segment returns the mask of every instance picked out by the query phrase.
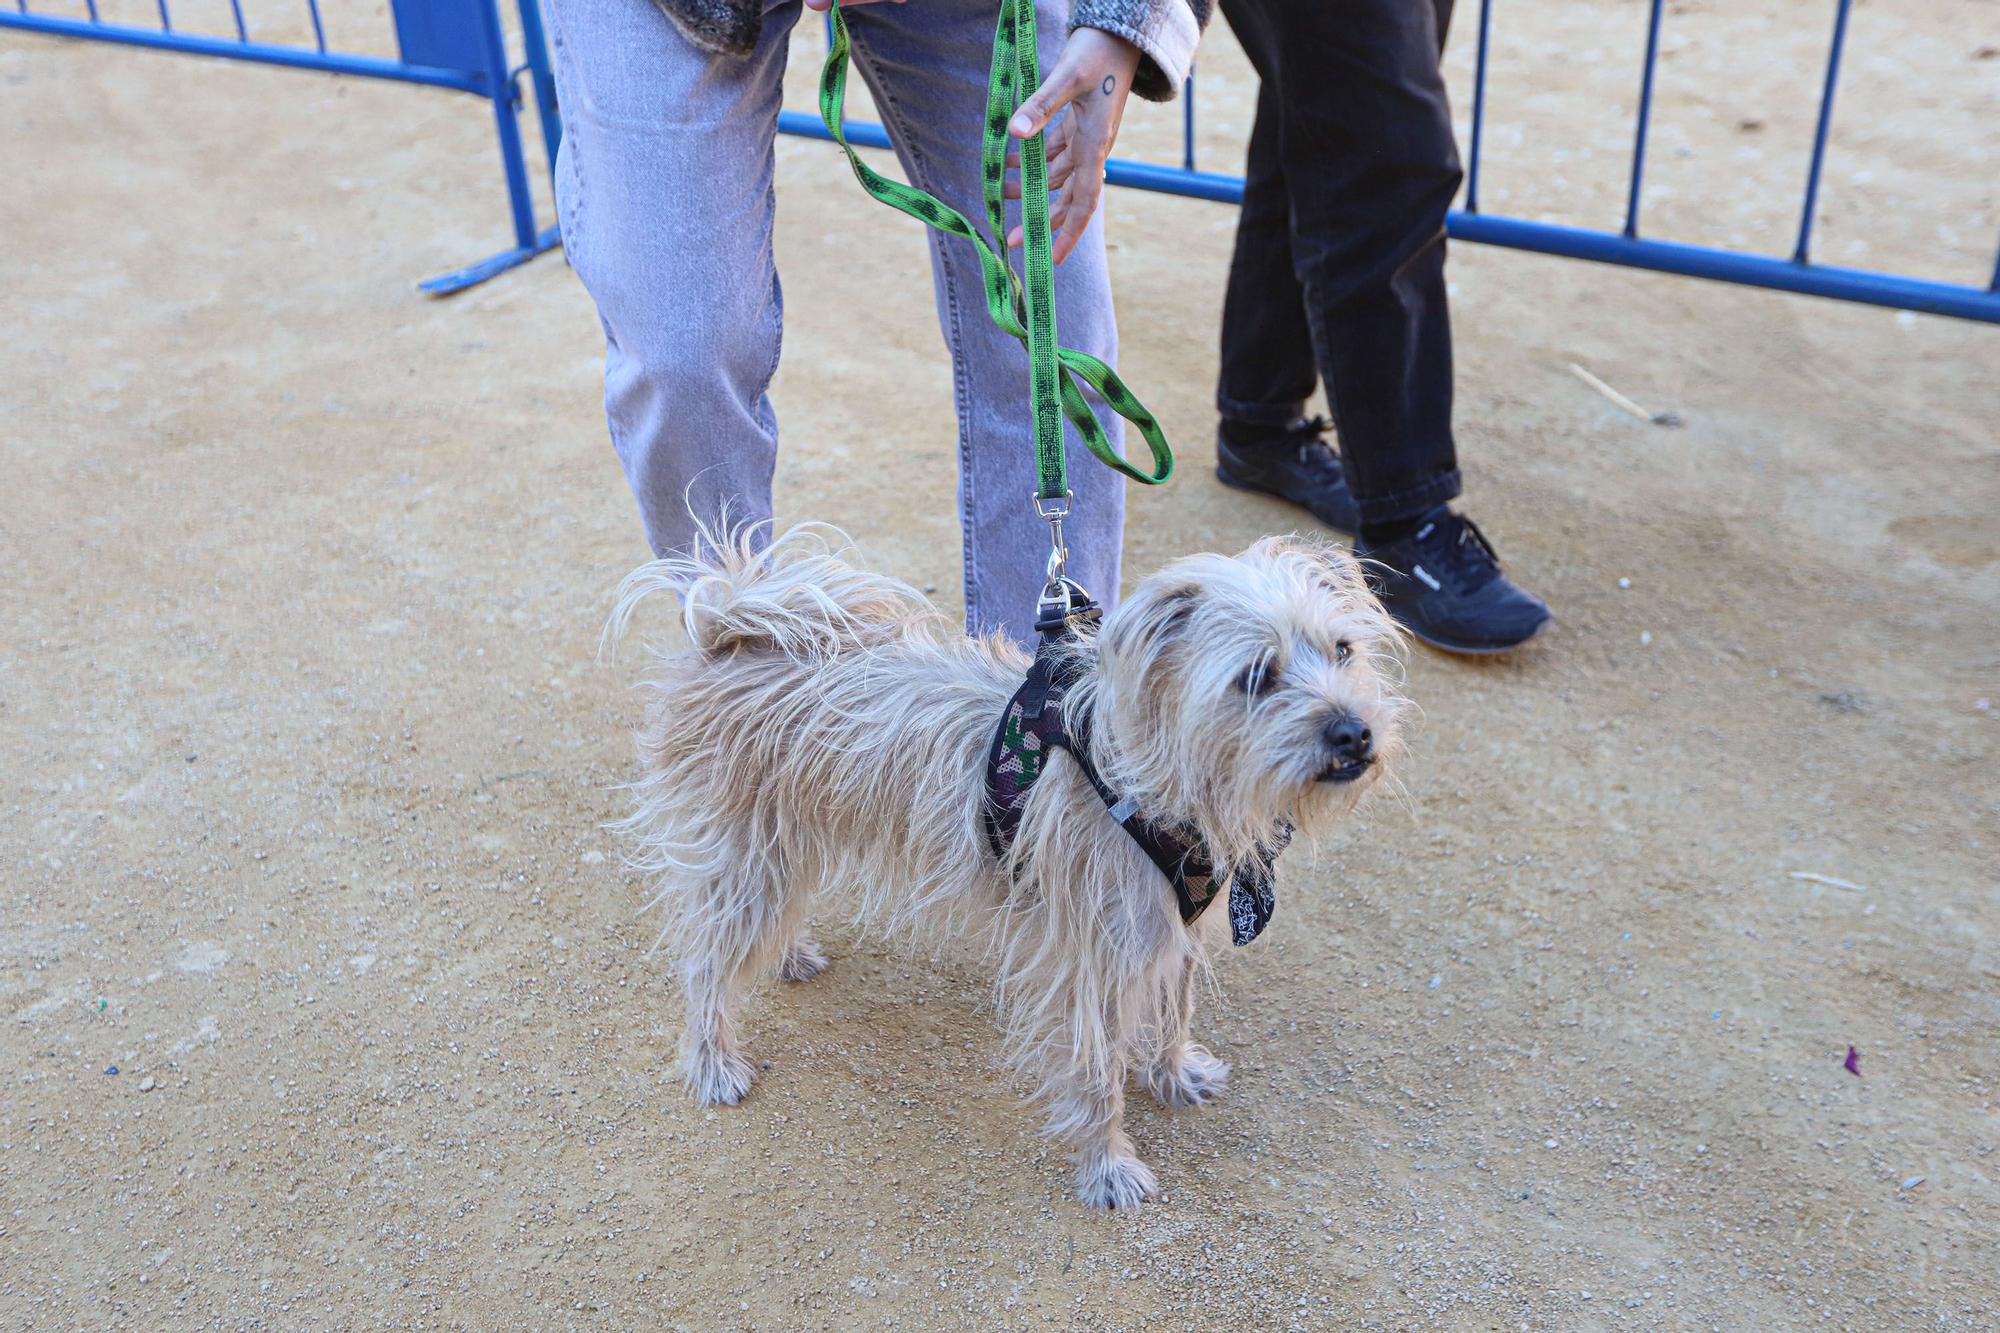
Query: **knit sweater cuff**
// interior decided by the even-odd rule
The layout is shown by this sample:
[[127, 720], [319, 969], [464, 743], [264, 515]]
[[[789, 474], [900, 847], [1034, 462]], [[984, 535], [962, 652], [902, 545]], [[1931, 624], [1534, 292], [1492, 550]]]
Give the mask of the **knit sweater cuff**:
[[1188, 0], [1076, 0], [1071, 13], [1070, 31], [1087, 26], [1119, 36], [1138, 47], [1143, 57], [1136, 76], [1134, 90], [1143, 99], [1168, 102], [1177, 94], [1191, 67], [1202, 29]]

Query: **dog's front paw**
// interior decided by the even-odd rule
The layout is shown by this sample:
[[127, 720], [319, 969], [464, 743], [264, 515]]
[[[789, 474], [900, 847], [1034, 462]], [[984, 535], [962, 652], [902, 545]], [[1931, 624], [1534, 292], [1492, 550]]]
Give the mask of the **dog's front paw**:
[[1171, 1109], [1194, 1107], [1219, 1097], [1226, 1089], [1231, 1070], [1229, 1065], [1215, 1056], [1198, 1043], [1189, 1042], [1184, 1045], [1177, 1058], [1156, 1063], [1145, 1070], [1142, 1077], [1147, 1089], [1160, 1104]]
[[702, 1105], [734, 1105], [747, 1093], [755, 1077], [753, 1066], [739, 1054], [704, 1045], [690, 1052], [684, 1062], [684, 1080], [692, 1096]]
[[1086, 1206], [1108, 1210], [1133, 1209], [1157, 1192], [1157, 1182], [1152, 1170], [1137, 1158], [1129, 1155], [1100, 1154], [1085, 1158], [1079, 1165], [1077, 1175], [1077, 1196]]
[[788, 982], [805, 982], [813, 979], [828, 966], [828, 959], [816, 941], [809, 936], [801, 935], [787, 950], [780, 966], [780, 976]]

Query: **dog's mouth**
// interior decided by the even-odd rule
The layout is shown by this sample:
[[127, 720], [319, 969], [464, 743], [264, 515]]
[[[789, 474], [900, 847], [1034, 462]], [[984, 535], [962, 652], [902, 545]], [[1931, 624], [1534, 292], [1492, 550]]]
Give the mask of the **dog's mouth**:
[[1341, 764], [1333, 765], [1321, 771], [1316, 778], [1316, 782], [1341, 784], [1353, 782], [1366, 774], [1375, 761], [1372, 757]]

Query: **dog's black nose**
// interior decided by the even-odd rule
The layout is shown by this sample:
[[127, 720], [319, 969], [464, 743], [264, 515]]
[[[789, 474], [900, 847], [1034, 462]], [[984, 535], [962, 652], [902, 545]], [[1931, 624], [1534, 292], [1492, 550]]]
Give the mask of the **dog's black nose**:
[[1327, 725], [1324, 732], [1325, 738], [1337, 757], [1348, 763], [1362, 762], [1372, 756], [1372, 732], [1355, 714], [1344, 712], [1335, 716]]

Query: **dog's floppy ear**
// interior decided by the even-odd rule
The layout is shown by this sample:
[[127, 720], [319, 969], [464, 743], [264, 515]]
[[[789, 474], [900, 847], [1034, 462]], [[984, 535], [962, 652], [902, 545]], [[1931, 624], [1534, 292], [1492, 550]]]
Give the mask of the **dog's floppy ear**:
[[1202, 592], [1199, 582], [1176, 580], [1149, 580], [1141, 584], [1106, 623], [1104, 645], [1122, 657], [1151, 666], [1180, 635], [1198, 605]]

